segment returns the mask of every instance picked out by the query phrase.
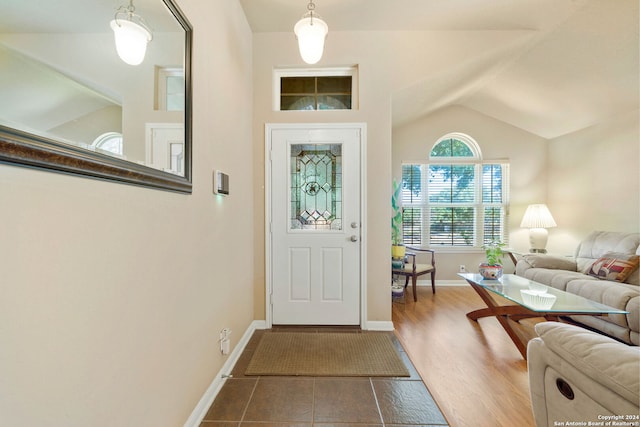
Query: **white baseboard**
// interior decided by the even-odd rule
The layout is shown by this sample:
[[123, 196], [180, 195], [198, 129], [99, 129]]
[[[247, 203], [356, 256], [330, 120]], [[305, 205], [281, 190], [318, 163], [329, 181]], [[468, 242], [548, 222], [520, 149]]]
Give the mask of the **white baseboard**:
[[[263, 320], [257, 320], [252, 322], [220, 370], [215, 376], [213, 380], [186, 422], [183, 427], [199, 427], [207, 412], [224, 384], [227, 375], [232, 371], [240, 356], [244, 350], [254, 332], [261, 329], [266, 329], [266, 322]], [[394, 326], [392, 321], [368, 321], [362, 328], [366, 330], [393, 331]]]
[[394, 326], [392, 321], [367, 321], [365, 326], [364, 324], [362, 328], [362, 329], [366, 330], [387, 331], [392, 331], [394, 330]]
[[[465, 280], [461, 279], [457, 280], [437, 280], [435, 284], [437, 289], [437, 287], [460, 286], [468, 286], [468, 284]], [[417, 286], [426, 286], [431, 287], [431, 283], [430, 280], [418, 280], [417, 282]]]
[[266, 329], [266, 321], [253, 321], [231, 353], [219, 372], [215, 376], [212, 382], [184, 425], [184, 427], [199, 427], [207, 412], [220, 390], [224, 384], [226, 377], [232, 370], [249, 341], [255, 330]]

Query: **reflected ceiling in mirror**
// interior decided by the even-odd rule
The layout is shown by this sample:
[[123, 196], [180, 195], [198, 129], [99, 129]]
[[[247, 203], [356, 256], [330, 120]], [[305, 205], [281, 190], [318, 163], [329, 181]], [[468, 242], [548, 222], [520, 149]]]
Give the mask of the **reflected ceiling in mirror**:
[[[128, 0], [57, 0], [45, 2], [38, 0], [21, 0], [4, 5], [0, 20], [0, 77], [0, 161], [21, 164], [163, 188], [162, 181], [178, 182], [168, 184], [169, 189], [186, 192], [191, 190], [190, 67], [191, 26], [172, 0], [134, 0], [135, 13], [143, 17], [153, 34], [142, 63], [136, 66], [128, 65], [119, 58], [110, 24], [119, 6], [130, 4]], [[43, 155], [59, 164], [48, 165], [44, 159], [31, 159]], [[95, 166], [103, 168], [96, 176], [92, 170]], [[77, 172], [86, 165], [90, 170]]]

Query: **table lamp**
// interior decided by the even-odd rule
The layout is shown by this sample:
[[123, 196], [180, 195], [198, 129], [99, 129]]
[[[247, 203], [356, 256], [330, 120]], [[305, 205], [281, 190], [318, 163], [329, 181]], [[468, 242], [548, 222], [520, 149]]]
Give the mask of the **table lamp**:
[[556, 227], [557, 225], [552, 216], [549, 210], [545, 204], [531, 204], [527, 208], [520, 226], [523, 228], [529, 228], [530, 230], [529, 238], [531, 247], [530, 250], [531, 253], [545, 253], [547, 252], [545, 248], [548, 240], [548, 231], [545, 229], [552, 227]]

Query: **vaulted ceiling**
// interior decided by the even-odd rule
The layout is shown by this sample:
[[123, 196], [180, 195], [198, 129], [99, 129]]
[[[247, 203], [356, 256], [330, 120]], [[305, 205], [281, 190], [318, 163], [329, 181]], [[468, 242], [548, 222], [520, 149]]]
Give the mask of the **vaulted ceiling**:
[[[316, 10], [329, 25], [329, 31], [365, 31], [418, 32], [423, 38], [433, 34], [440, 42], [465, 32], [495, 48], [465, 51], [463, 62], [434, 70], [426, 61], [392, 65], [397, 68], [418, 66], [422, 76], [409, 82], [393, 94], [393, 126], [405, 124], [452, 105], [461, 105], [539, 136], [549, 139], [577, 131], [639, 109], [639, 1], [633, 0], [315, 0]], [[306, 0], [240, 0], [253, 32], [292, 32], [292, 27], [306, 10]], [[452, 49], [458, 48], [460, 44], [451, 43]], [[424, 50], [415, 55], [429, 55]]]
[[[639, 0], [315, 0], [316, 10], [328, 23], [330, 30], [327, 49], [331, 49], [331, 32], [371, 31], [414, 32], [418, 38], [434, 41], [423, 49], [410, 52], [414, 57], [410, 62], [392, 64], [401, 76], [412, 75], [393, 95], [393, 126], [405, 124], [452, 105], [463, 106], [548, 139], [576, 131], [639, 109]], [[56, 0], [55, 2], [11, 1], [0, 15], [0, 32], [22, 31], [64, 32], [69, 18], [65, 12], [81, 10], [88, 32], [96, 32], [97, 22], [108, 32], [108, 18], [123, 0]], [[292, 32], [293, 25], [306, 10], [307, 0], [240, 0], [253, 32]], [[428, 59], [430, 47], [437, 46], [442, 52], [448, 44], [464, 58], [460, 61], [439, 62], [436, 68]], [[37, 21], [35, 10], [24, 10], [28, 7], [49, 8], [42, 22]], [[159, 0], [135, 0], [140, 11], [150, 2], [157, 4]], [[155, 29], [162, 30], [162, 18], [153, 18]]]

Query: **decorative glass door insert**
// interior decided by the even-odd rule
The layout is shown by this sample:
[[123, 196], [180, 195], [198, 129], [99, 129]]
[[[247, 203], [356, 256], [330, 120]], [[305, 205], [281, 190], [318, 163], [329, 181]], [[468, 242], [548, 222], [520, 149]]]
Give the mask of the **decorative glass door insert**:
[[290, 192], [290, 230], [342, 230], [342, 144], [292, 144], [290, 162], [291, 171]]

